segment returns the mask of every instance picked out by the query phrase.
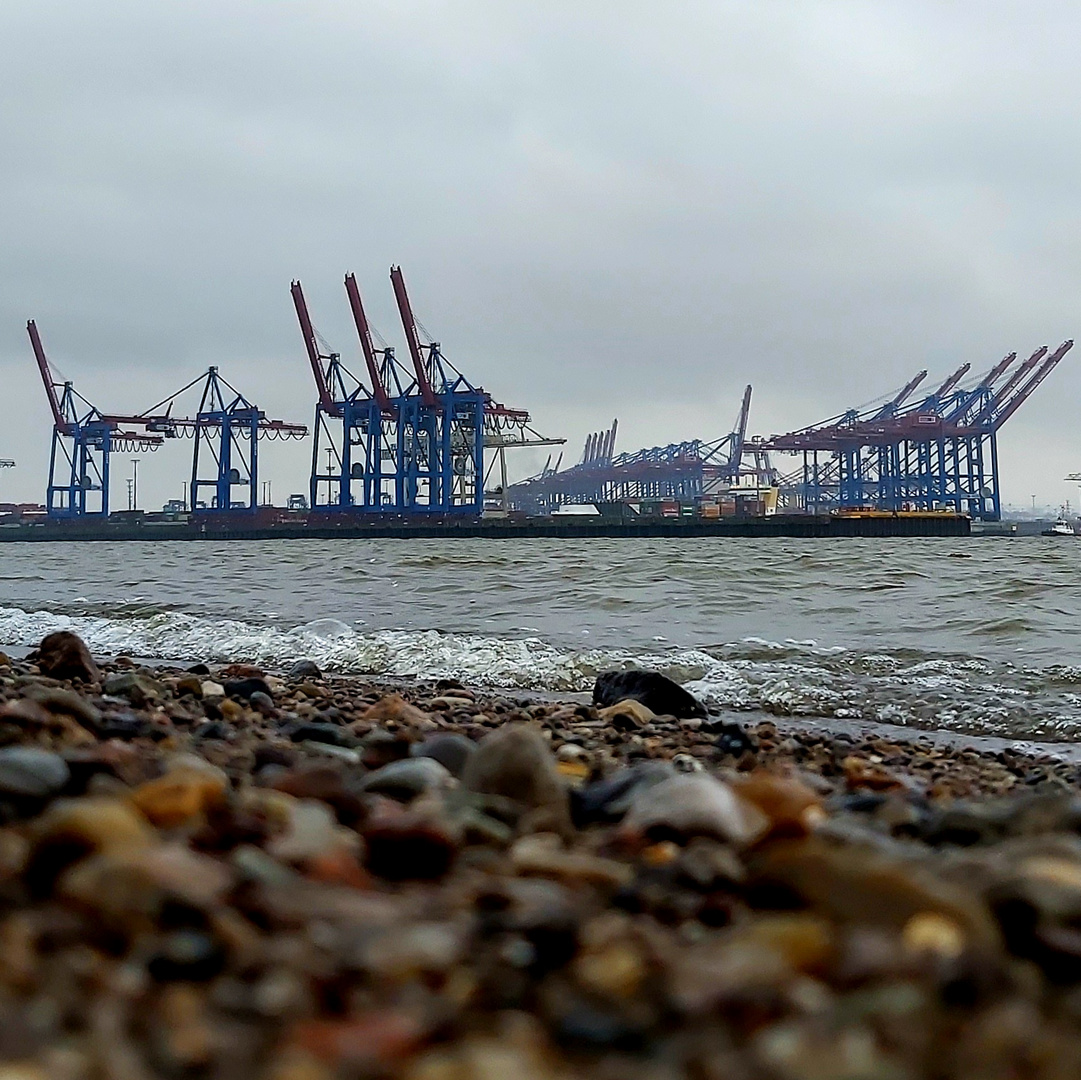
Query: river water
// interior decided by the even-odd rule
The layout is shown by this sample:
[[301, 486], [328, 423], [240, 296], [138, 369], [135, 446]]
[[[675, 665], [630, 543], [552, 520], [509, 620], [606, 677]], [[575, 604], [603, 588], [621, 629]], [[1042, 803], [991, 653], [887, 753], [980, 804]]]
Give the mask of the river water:
[[867, 721], [1017, 739], [1081, 742], [1081, 542], [1035, 538], [767, 540], [690, 538], [629, 540], [374, 540], [152, 543], [3, 544], [0, 548], [0, 646], [31, 646], [53, 629], [74, 629], [99, 653], [197, 661], [244, 660], [276, 667], [306, 657], [331, 670], [402, 676], [455, 676], [476, 684], [550, 691], [589, 689], [597, 671], [619, 665], [644, 664], [665, 671], [720, 708], [849, 721]]

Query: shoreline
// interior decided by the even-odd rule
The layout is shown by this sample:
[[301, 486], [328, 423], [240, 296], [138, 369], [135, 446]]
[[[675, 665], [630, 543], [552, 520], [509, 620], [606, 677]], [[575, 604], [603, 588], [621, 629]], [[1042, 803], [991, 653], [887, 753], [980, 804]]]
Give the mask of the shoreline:
[[281, 674], [242, 665], [141, 666], [128, 658], [92, 659], [74, 634], [44, 641], [37, 663], [5, 656], [0, 664], [0, 1057], [31, 1077], [252, 1077], [261, 1080], [465, 1080], [511, 1076], [543, 1080], [942, 1078], [972, 1079], [973, 1062], [1023, 1061], [1035, 1038], [1066, 1070], [1030, 1074], [1056, 1080], [1081, 1061], [1081, 1024], [1074, 1022], [1081, 964], [1071, 920], [1081, 914], [1081, 805], [1076, 764], [1037, 747], [944, 745], [933, 732], [829, 730], [800, 718], [694, 714], [670, 695], [677, 717], [625, 700], [600, 708], [567, 694], [503, 693], [455, 682], [324, 675], [306, 661]]

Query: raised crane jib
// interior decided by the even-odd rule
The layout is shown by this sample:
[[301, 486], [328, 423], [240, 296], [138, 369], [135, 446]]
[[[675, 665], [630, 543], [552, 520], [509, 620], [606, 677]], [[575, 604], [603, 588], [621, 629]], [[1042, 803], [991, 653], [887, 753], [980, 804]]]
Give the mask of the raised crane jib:
[[730, 457], [730, 463], [738, 473], [741, 466], [743, 447], [745, 442], [752, 394], [752, 387], [749, 383], [745, 389], [734, 436], [735, 436]]
[[1009, 378], [990, 400], [986, 402], [976, 415], [973, 422], [978, 423], [995, 416], [996, 411], [1004, 403], [1015, 388], [1040, 362], [1048, 352], [1048, 346], [1043, 346], [1033, 352], [1029, 358], [1017, 366]]
[[341, 409], [334, 400], [322, 362], [323, 358], [319, 351], [317, 338], [308, 310], [300, 281], [295, 279], [291, 285], [291, 291], [306, 350], [316, 384], [321, 408], [331, 416], [341, 416]]
[[438, 406], [438, 398], [433, 390], [421, 351], [415, 320], [407, 293], [403, 275], [399, 266], [392, 266], [390, 272], [394, 292], [423, 404], [429, 407]]
[[885, 405], [875, 414], [874, 419], [881, 419], [892, 415], [911, 395], [927, 376], [927, 370], [922, 370], [889, 402]]
[[964, 377], [970, 369], [971, 363], [965, 363], [949, 376], [939, 387], [934, 393], [933, 398], [939, 401], [954, 388]]
[[379, 369], [372, 340], [371, 332], [354, 274], [350, 273], [345, 276], [345, 285], [373, 392], [376, 402], [384, 413], [392, 414], [396, 411], [383, 383]]
[[993, 421], [996, 428], [1002, 425], [1023, 403], [1058, 364], [1065, 355], [1073, 346], [1073, 340], [1066, 340], [1051, 355], [1046, 358], [1036, 371], [994, 417]]
[[1010, 366], [1017, 358], [1017, 352], [1011, 352], [1004, 357], [1000, 362], [991, 369], [982, 381], [980, 385], [984, 388], [989, 388]]
[[27, 329], [35, 356], [45, 389], [56, 428], [63, 434], [70, 434], [71, 425], [63, 414], [56, 390], [56, 385], [34, 320], [28, 320]]

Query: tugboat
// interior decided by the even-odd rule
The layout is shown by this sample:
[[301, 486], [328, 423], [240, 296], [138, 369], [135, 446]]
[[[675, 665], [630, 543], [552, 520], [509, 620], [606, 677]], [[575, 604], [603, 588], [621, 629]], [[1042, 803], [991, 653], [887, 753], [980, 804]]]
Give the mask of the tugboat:
[[1069, 522], [1064, 519], [1058, 519], [1050, 529], [1043, 530], [1041, 535], [1051, 537], [1067, 536], [1076, 537], [1077, 534]]
[[1050, 529], [1043, 530], [1041, 535], [1052, 537], [1068, 536], [1073, 537], [1077, 536], [1074, 526], [1068, 521], [1069, 506], [1068, 504], [1061, 509], [1059, 518], [1055, 522]]

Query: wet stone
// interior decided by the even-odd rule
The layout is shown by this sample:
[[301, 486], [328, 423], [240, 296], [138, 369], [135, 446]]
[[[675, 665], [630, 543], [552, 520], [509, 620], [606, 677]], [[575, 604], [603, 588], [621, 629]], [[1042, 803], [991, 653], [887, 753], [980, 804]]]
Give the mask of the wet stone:
[[467, 764], [462, 776], [462, 784], [471, 791], [501, 796], [519, 802], [529, 809], [535, 829], [565, 832], [570, 828], [569, 796], [549, 747], [537, 729], [523, 724], [512, 724], [494, 731], [483, 739]]
[[334, 723], [316, 722], [297, 724], [290, 728], [288, 732], [290, 739], [295, 742], [313, 741], [343, 747], [353, 748], [359, 745], [359, 740], [347, 730]]
[[272, 698], [267, 694], [261, 691], [256, 691], [250, 695], [249, 700], [250, 706], [263, 716], [270, 717], [276, 715], [277, 711]]
[[622, 826], [625, 835], [684, 841], [695, 836], [710, 836], [742, 846], [748, 845], [764, 835], [771, 826], [768, 817], [754, 805], [741, 799], [732, 788], [714, 777], [704, 773], [692, 773], [672, 777], [637, 793]]
[[46, 798], [61, 791], [70, 780], [70, 770], [63, 758], [54, 753], [30, 747], [12, 747], [0, 749], [0, 797], [37, 800]]
[[103, 685], [103, 692], [110, 697], [126, 697], [135, 705], [140, 707], [151, 701], [160, 700], [165, 694], [165, 688], [162, 683], [137, 671], [125, 671], [106, 676]]
[[36, 650], [36, 661], [39, 669], [43, 675], [59, 679], [77, 679], [89, 684], [97, 681], [100, 676], [99, 669], [93, 660], [85, 643], [76, 634], [66, 631], [61, 631], [47, 635]]
[[602, 707], [615, 705], [626, 699], [632, 699], [639, 702], [655, 714], [673, 716], [677, 718], [706, 717], [705, 707], [679, 684], [656, 671], [632, 670], [605, 672], [598, 676], [593, 691], [593, 704]]
[[251, 698], [253, 694], [260, 693], [273, 700], [273, 696], [270, 687], [264, 678], [255, 676], [244, 678], [227, 680], [222, 684], [224, 693], [227, 697], [247, 700]]
[[321, 679], [323, 677], [320, 669], [316, 663], [310, 660], [298, 660], [287, 671], [286, 676], [289, 680], [298, 681], [317, 679]]
[[361, 791], [384, 795], [405, 802], [427, 792], [445, 790], [454, 784], [454, 779], [449, 771], [435, 759], [428, 757], [416, 757], [392, 762], [364, 777], [359, 786]]

